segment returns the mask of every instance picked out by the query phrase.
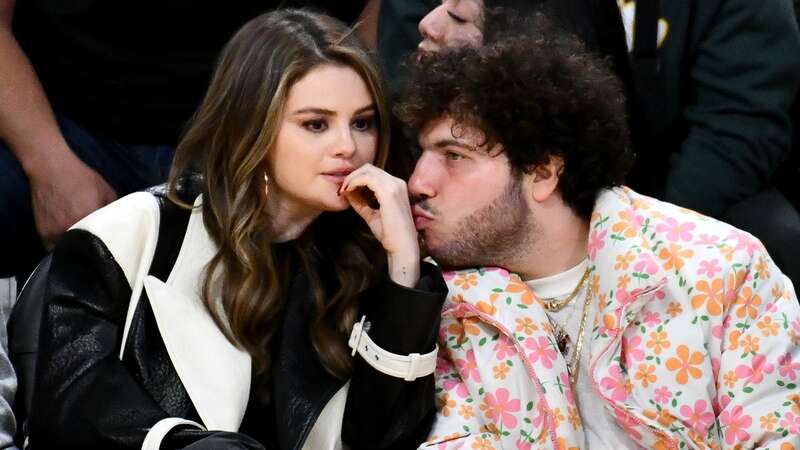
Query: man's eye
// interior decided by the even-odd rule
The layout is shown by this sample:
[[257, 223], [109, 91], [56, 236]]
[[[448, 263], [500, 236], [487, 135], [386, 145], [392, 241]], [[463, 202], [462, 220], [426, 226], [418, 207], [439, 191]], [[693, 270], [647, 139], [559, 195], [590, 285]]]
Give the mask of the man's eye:
[[356, 130], [361, 131], [366, 131], [372, 129], [374, 125], [374, 119], [370, 117], [365, 118], [358, 118], [353, 121], [353, 126]]
[[460, 24], [464, 24], [468, 22], [467, 20], [451, 11], [447, 11], [448, 15], [456, 22]]
[[309, 120], [302, 123], [303, 127], [310, 131], [315, 132], [319, 132], [323, 131], [327, 129], [327, 123], [323, 120], [314, 119], [316, 120]]
[[464, 157], [463, 156], [457, 153], [453, 152], [447, 152], [445, 155], [448, 160], [456, 161], [461, 159]]

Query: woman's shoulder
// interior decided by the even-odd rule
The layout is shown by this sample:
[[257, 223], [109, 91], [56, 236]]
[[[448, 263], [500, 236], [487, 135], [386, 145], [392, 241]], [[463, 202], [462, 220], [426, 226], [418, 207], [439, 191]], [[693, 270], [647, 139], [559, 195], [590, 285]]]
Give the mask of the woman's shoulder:
[[71, 227], [67, 234], [87, 232], [94, 238], [100, 240], [125, 273], [129, 281], [144, 258], [153, 253], [158, 239], [160, 216], [160, 204], [157, 196], [149, 192], [136, 192], [123, 197], [92, 213]]

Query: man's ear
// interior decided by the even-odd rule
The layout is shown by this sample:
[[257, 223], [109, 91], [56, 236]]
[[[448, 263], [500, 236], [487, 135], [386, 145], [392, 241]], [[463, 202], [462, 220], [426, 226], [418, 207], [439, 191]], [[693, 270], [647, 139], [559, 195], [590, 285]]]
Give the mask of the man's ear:
[[557, 190], [560, 178], [564, 165], [563, 158], [556, 156], [550, 156], [547, 163], [535, 166], [530, 173], [526, 174], [528, 180], [530, 195], [536, 201], [541, 203], [549, 199]]

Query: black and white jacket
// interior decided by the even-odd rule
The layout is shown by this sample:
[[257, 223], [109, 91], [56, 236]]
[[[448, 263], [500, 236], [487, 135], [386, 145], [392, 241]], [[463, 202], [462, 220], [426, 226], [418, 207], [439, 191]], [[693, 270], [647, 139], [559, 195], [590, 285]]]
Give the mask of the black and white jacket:
[[[261, 449], [306, 449], [323, 445], [309, 441], [309, 434], [340, 436], [345, 449], [412, 449], [425, 439], [435, 414], [433, 374], [410, 382], [379, 373], [356, 355], [353, 375], [347, 384], [329, 375], [320, 364], [309, 338], [309, 313], [312, 303], [311, 287], [300, 270], [288, 292], [273, 359], [270, 402], [256, 401], [251, 384], [251, 357], [228, 342], [203, 305], [199, 292], [203, 269], [216, 250], [203, 224], [201, 209], [181, 210], [160, 194], [141, 192], [124, 197], [84, 219], [64, 235], [43, 270], [33, 276], [25, 289], [44, 289], [45, 300], [32, 409], [29, 420], [30, 448], [37, 449]], [[438, 270], [427, 266], [416, 289], [403, 288], [386, 278], [361, 301], [360, 310], [372, 324], [368, 336], [381, 347], [396, 354], [425, 353], [434, 349], [440, 309], [447, 290]], [[333, 401], [345, 405], [344, 414], [329, 414]], [[172, 251], [155, 248], [179, 241]], [[154, 262], [150, 255], [165, 255]], [[152, 273], [169, 274], [160, 279]]]

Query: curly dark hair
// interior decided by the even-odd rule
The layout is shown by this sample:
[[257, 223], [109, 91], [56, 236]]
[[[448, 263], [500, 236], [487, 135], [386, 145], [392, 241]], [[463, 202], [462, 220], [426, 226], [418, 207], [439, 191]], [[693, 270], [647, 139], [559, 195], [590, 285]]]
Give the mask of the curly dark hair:
[[395, 110], [402, 121], [417, 132], [433, 120], [448, 114], [458, 124], [472, 125], [484, 131], [487, 145], [501, 143], [515, 173], [530, 173], [539, 165], [547, 163], [551, 155], [561, 157], [564, 163], [559, 182], [559, 190], [565, 202], [581, 217], [589, 218], [599, 191], [604, 188], [621, 185], [633, 162], [633, 154], [630, 147], [622, 85], [601, 60], [588, 53], [578, 39], [556, 27], [541, 13], [527, 19], [532, 26], [526, 34], [497, 40], [481, 47], [453, 49], [423, 58], [414, 68], [411, 81]]

